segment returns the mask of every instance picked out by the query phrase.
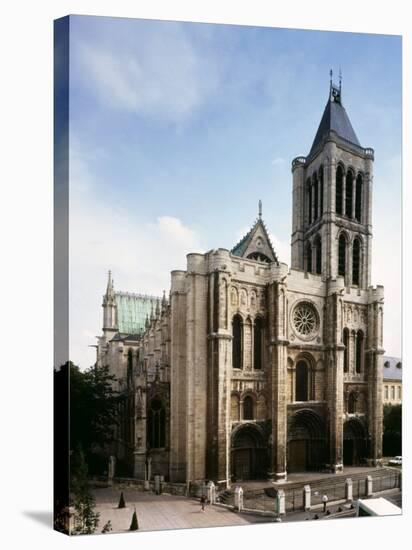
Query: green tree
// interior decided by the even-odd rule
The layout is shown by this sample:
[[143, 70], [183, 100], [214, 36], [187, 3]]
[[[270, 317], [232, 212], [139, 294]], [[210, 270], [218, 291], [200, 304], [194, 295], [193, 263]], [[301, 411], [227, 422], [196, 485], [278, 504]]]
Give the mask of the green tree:
[[[80, 445], [88, 462], [95, 474], [100, 472], [106, 465], [107, 458], [103, 452], [107, 444], [113, 441], [114, 430], [116, 423], [116, 416], [118, 400], [117, 396], [113, 389], [114, 376], [110, 375], [108, 367], [92, 367], [83, 372], [74, 364], [70, 362], [70, 449], [75, 449]], [[99, 468], [99, 458], [104, 461]]]
[[383, 452], [385, 456], [389, 456], [400, 455], [402, 452], [402, 405], [395, 405], [385, 404], [383, 412]]
[[75, 510], [74, 521], [74, 534], [91, 534], [95, 532], [97, 528], [99, 520], [99, 515], [95, 510], [95, 499], [90, 489], [88, 479], [88, 470], [87, 465], [83, 451], [80, 446], [72, 454], [70, 484], [70, 499]]

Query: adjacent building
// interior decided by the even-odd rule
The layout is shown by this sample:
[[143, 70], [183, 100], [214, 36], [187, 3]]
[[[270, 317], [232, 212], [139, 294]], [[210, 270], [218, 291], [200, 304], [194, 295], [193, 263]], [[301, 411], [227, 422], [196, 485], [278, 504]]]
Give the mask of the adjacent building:
[[402, 403], [402, 363], [400, 358], [394, 357], [384, 356], [383, 367], [383, 404], [398, 405]]

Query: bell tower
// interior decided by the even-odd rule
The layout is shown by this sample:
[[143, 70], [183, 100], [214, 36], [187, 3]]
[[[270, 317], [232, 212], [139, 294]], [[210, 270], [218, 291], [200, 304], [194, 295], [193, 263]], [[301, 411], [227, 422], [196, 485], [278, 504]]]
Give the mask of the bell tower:
[[293, 183], [293, 212], [291, 250], [291, 268], [321, 275], [324, 280], [339, 277], [343, 277], [345, 286], [366, 289], [370, 284], [372, 224], [371, 213], [374, 151], [370, 148], [363, 148], [360, 144], [342, 102], [342, 80], [339, 74], [339, 85], [333, 83], [331, 70], [329, 97], [320, 123], [308, 156], [295, 158], [292, 163]]

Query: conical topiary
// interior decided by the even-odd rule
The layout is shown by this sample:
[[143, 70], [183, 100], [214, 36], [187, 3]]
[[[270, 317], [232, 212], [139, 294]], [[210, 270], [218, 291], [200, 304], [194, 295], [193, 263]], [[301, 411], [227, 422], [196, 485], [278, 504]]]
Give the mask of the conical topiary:
[[120, 497], [119, 501], [118, 508], [124, 508], [126, 507], [124, 498], [123, 493], [122, 491]]
[[138, 522], [137, 518], [136, 509], [134, 509], [134, 514], [133, 512], [132, 521], [129, 530], [132, 531], [138, 530]]

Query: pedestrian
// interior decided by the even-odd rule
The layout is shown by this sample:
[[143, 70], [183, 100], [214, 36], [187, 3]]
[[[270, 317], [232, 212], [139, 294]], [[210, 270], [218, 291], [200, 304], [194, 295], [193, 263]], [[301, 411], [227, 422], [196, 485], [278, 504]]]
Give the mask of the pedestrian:
[[322, 498], [323, 506], [323, 512], [326, 513], [326, 509], [328, 501], [328, 497], [326, 493], [325, 493]]
[[203, 494], [200, 500], [201, 504], [201, 511], [205, 511], [205, 507], [206, 499], [204, 495]]

